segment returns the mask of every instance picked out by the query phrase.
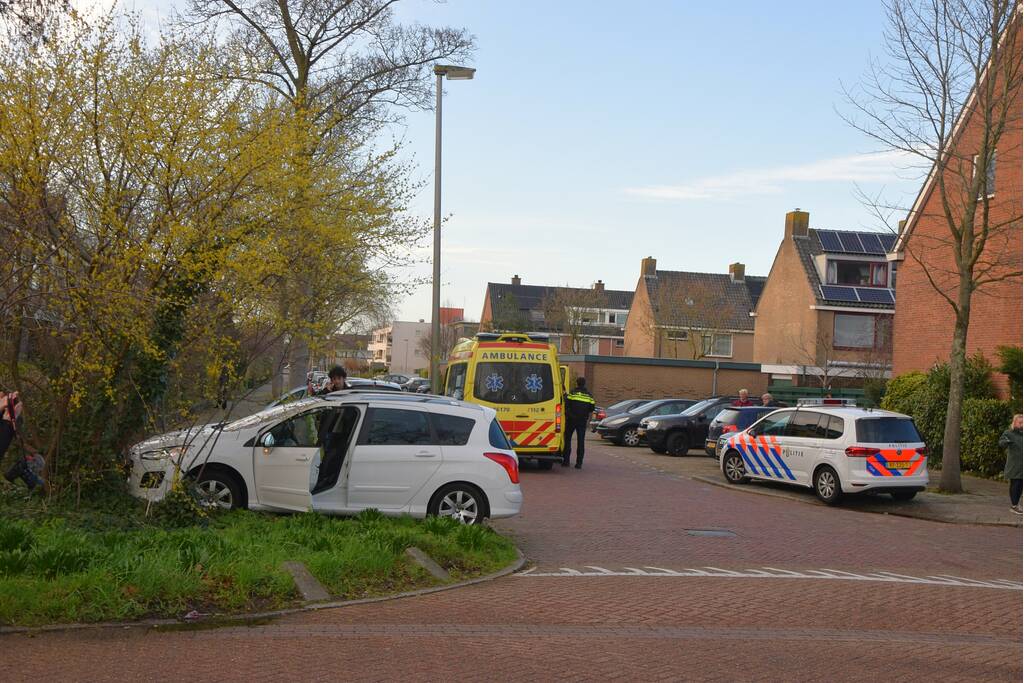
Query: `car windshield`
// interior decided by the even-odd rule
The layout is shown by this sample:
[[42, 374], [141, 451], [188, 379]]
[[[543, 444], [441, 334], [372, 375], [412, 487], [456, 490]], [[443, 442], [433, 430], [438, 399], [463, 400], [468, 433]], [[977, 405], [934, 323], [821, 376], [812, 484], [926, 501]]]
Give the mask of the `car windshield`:
[[635, 403], [635, 399], [626, 399], [613, 404], [606, 409], [607, 410], [623, 409]]
[[715, 401], [715, 399], [705, 399], [694, 404], [681, 413], [684, 416], [691, 416], [696, 415], [712, 405]]
[[655, 403], [656, 404], [661, 402], [659, 401], [649, 401], [640, 404], [636, 406], [628, 411], [631, 414], [641, 414], [647, 412], [648, 409], [653, 407]]
[[290, 402], [283, 405], [272, 407], [234, 421], [224, 426], [223, 431], [235, 431], [248, 428], [262, 423], [266, 421], [272, 421], [286, 414], [294, 411], [303, 407], [317, 403], [316, 399], [309, 398], [297, 401]]
[[868, 419], [857, 419], [856, 424], [857, 441], [864, 443], [910, 443], [921, 442], [922, 439], [913, 422], [910, 418], [896, 417], [880, 417]]

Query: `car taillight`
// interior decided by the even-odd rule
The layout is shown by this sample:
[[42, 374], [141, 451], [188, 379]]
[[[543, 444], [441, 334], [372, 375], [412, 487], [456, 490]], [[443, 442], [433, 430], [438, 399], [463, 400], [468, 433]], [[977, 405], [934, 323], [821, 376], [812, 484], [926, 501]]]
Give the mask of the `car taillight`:
[[846, 455], [850, 457], [868, 457], [874, 455], [879, 452], [877, 448], [871, 448], [856, 446], [851, 446], [845, 449]]
[[929, 449], [926, 445], [921, 447], [915, 448], [915, 451], [919, 454], [923, 456], [928, 456], [929, 454]]
[[560, 404], [556, 404], [555, 429], [555, 433], [560, 433], [562, 429], [562, 405]]
[[518, 484], [519, 482], [518, 461], [516, 457], [501, 453], [484, 453], [483, 456], [502, 466], [506, 471], [510, 477], [511, 483]]
[[607, 414], [603, 411], [597, 411], [595, 415], [596, 419], [600, 420], [605, 418]]
[[738, 427], [735, 425], [727, 424], [722, 427], [722, 433], [730, 432], [734, 432], [738, 431]]

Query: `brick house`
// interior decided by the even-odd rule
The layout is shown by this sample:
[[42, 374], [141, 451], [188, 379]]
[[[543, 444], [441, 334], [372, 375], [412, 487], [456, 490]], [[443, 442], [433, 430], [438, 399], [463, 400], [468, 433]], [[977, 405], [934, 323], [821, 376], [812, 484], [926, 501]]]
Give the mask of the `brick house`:
[[[898, 269], [897, 302], [894, 325], [897, 342], [893, 360], [893, 374], [929, 369], [933, 364], [949, 360], [955, 323], [954, 311], [937, 288], [956, 301], [958, 281], [937, 173], [933, 166], [918, 195], [889, 258]], [[996, 144], [994, 159], [986, 168], [987, 198], [989, 218], [993, 230], [977, 267], [988, 269], [984, 277], [997, 279], [972, 293], [966, 351], [969, 356], [981, 351], [990, 361], [997, 362], [996, 348], [1002, 345], [1022, 345], [1022, 288], [1020, 276], [1006, 277], [1022, 270], [1022, 150], [1021, 72], [1017, 63], [1015, 94], [1011, 101], [1007, 127]], [[968, 102], [955, 126], [951, 137], [957, 147], [953, 159], [975, 159], [983, 129], [980, 111]], [[946, 167], [947, 207], [955, 217], [965, 201], [949, 188], [962, 187], [964, 178], [954, 169]], [[1005, 376], [995, 372], [993, 378], [1004, 399], [1009, 393]], [[1020, 30], [1014, 33], [1017, 44], [1007, 53], [1020, 61]]]
[[858, 386], [868, 377], [887, 377], [890, 373], [894, 304], [892, 272], [885, 254], [895, 240], [894, 234], [809, 229], [809, 213], [796, 210], [786, 214], [784, 235], [755, 311], [754, 358], [775, 382], [800, 386]]
[[728, 273], [704, 273], [658, 270], [656, 259], [649, 257], [641, 260], [641, 270], [625, 332], [625, 355], [632, 357], [724, 360], [749, 363], [754, 357], [754, 320], [751, 316], [760, 296], [766, 278], [746, 275], [744, 265], [740, 263], [730, 265]]
[[[624, 329], [633, 299], [633, 291], [607, 290], [600, 279], [590, 289], [522, 284], [521, 278], [516, 274], [509, 283], [488, 282], [480, 322], [480, 330], [530, 331], [548, 333], [554, 343], [558, 344], [560, 353], [579, 353], [589, 355], [622, 356], [624, 348]], [[578, 346], [577, 350], [572, 348], [574, 336]]]

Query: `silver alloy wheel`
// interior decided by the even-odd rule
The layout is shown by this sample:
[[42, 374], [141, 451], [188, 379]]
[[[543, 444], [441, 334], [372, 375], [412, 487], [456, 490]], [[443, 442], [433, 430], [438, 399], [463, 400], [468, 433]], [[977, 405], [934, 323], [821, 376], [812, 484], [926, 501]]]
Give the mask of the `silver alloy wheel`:
[[745, 476], [745, 468], [742, 460], [740, 456], [735, 453], [726, 457], [725, 462], [725, 474], [729, 481], [736, 483], [740, 482]]
[[631, 428], [624, 431], [622, 437], [623, 443], [628, 446], [636, 446], [640, 443], [640, 438], [635, 428]]
[[437, 516], [453, 518], [463, 524], [475, 524], [479, 514], [479, 507], [476, 499], [470, 492], [460, 489], [447, 493], [440, 502]]
[[233, 497], [230, 487], [224, 482], [217, 479], [208, 479], [199, 483], [198, 487], [200, 494], [200, 501], [201, 506], [209, 508], [231, 509], [233, 502]]
[[835, 495], [836, 489], [836, 484], [835, 477], [830, 469], [824, 469], [819, 475], [817, 485], [819, 495], [824, 499], [830, 499]]

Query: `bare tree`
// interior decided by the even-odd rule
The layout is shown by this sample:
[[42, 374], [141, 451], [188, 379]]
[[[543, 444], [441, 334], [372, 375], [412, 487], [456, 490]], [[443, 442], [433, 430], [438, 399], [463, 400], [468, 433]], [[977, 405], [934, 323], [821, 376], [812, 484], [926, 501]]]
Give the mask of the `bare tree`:
[[589, 327], [600, 324], [599, 315], [601, 309], [607, 307], [607, 295], [601, 290], [564, 287], [558, 287], [549, 292], [542, 303], [545, 325], [549, 331], [556, 331], [569, 338], [569, 352], [575, 354], [582, 353], [582, 345]]
[[513, 294], [508, 294], [497, 299], [493, 304], [490, 321], [481, 322], [481, 330], [499, 332], [521, 332], [528, 331], [530, 323], [526, 314], [519, 306], [518, 298]]
[[70, 7], [70, 0], [0, 0], [0, 21], [7, 30], [12, 32], [24, 40], [34, 42], [48, 39], [49, 32], [53, 29], [52, 20], [69, 11]]
[[398, 24], [393, 11], [398, 0], [191, 0], [192, 13], [201, 21], [227, 17], [235, 27], [234, 39], [238, 44], [245, 63], [236, 65], [230, 76], [260, 83], [303, 109], [309, 110], [325, 131], [339, 130], [352, 138], [394, 120], [394, 108], [429, 109], [432, 91], [431, 64], [440, 60], [466, 60], [473, 50], [473, 38], [463, 29]]
[[653, 291], [651, 304], [653, 316], [646, 326], [654, 344], [654, 356], [679, 358], [681, 347], [688, 359], [698, 360], [713, 354], [714, 335], [730, 334], [735, 308], [723, 295], [721, 291], [701, 283], [688, 286], [677, 280], [661, 278]]
[[[855, 113], [846, 119], [886, 149], [905, 156], [930, 169], [929, 181], [940, 210], [928, 218], [945, 226], [941, 235], [916, 234], [903, 240], [906, 253], [921, 266], [932, 288], [952, 309], [955, 321], [950, 354], [950, 385], [940, 485], [944, 491], [960, 492], [960, 436], [967, 342], [973, 295], [992, 283], [1021, 276], [1020, 251], [1005, 248], [1012, 234], [1021, 230], [1021, 205], [996, 208], [988, 169], [994, 168], [996, 151], [1007, 155], [1005, 132], [1012, 126], [1020, 127], [1021, 71], [1021, 9], [1019, 0], [886, 0], [888, 27], [886, 35], [887, 63], [873, 63], [861, 86], [846, 92]], [[919, 221], [924, 215], [910, 217]]]

